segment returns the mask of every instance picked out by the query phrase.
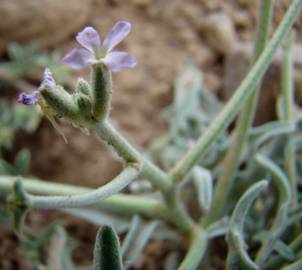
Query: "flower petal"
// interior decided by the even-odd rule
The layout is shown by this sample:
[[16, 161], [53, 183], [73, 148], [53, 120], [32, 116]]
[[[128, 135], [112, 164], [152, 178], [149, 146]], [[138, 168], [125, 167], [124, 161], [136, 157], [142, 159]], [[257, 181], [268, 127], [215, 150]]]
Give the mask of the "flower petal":
[[28, 94], [24, 92], [20, 93], [18, 97], [17, 102], [25, 105], [36, 105], [38, 100], [38, 91], [35, 91], [30, 94]]
[[104, 48], [107, 52], [110, 51], [118, 44], [128, 35], [131, 30], [131, 23], [130, 23], [126, 21], [120, 21], [116, 23], [111, 30], [107, 35], [103, 43], [103, 50]]
[[92, 63], [94, 59], [94, 58], [93, 54], [89, 51], [83, 48], [77, 48], [72, 50], [63, 58], [63, 62], [73, 68], [78, 69], [86, 67]]
[[108, 53], [104, 59], [103, 58], [102, 62], [105, 63], [112, 72], [116, 72], [128, 69], [135, 67], [136, 63], [136, 61], [135, 57], [126, 52], [115, 51], [115, 52]]
[[51, 72], [49, 68], [45, 68], [44, 73], [44, 77], [42, 83], [43, 85], [56, 86], [56, 84]]
[[93, 27], [89, 26], [87, 27], [85, 27], [82, 31], [77, 34], [76, 39], [83, 47], [92, 52], [100, 50], [101, 45], [101, 41], [100, 37], [98, 33]]

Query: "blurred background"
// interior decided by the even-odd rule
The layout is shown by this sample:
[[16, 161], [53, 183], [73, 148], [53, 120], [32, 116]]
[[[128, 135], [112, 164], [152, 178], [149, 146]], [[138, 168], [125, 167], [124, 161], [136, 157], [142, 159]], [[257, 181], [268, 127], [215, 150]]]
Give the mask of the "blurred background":
[[[0, 0], [0, 174], [30, 174], [46, 180], [91, 187], [96, 187], [109, 180], [119, 172], [121, 165], [93, 136], [87, 136], [64, 122], [60, 123], [69, 143], [65, 144], [64, 140], [53, 128], [50, 123], [38, 115], [34, 108], [28, 108], [15, 103], [19, 91], [31, 91], [39, 85], [44, 67], [50, 67], [56, 80], [72, 90], [78, 75], [88, 79], [89, 70], [73, 71], [61, 64], [61, 57], [73, 46], [77, 46], [73, 36], [87, 25], [93, 25], [103, 38], [117, 20], [129, 20], [132, 24], [132, 32], [119, 46], [137, 57], [138, 64], [135, 69], [113, 75], [114, 85], [112, 117], [116, 126], [138, 147], [144, 147], [153, 139], [164, 133], [166, 125], [161, 115], [161, 110], [171, 103], [174, 83], [181, 74], [186, 61], [190, 61], [202, 71], [205, 87], [223, 100], [227, 100], [246, 73], [252, 56], [256, 20], [259, 0], [81, 0]], [[32, 212], [28, 218], [28, 223], [38, 231], [57, 217], [62, 218], [69, 233], [80, 241], [73, 255], [76, 261], [83, 264], [91, 262], [94, 239], [97, 227], [53, 211]], [[278, 53], [271, 68], [266, 74], [255, 124], [263, 123], [274, 118], [275, 112], [274, 102], [279, 92], [280, 85], [279, 80], [281, 55]], [[14, 234], [0, 223], [0, 269], [30, 269], [18, 245], [18, 241]], [[297, 103], [302, 102], [302, 49], [299, 43], [302, 19], [296, 24], [297, 34], [297, 43], [294, 48], [296, 99]], [[136, 269], [159, 269], [154, 263], [155, 258], [159, 258], [163, 254], [151, 245]], [[276, 1], [274, 13], [274, 25], [278, 24], [291, 0]]]

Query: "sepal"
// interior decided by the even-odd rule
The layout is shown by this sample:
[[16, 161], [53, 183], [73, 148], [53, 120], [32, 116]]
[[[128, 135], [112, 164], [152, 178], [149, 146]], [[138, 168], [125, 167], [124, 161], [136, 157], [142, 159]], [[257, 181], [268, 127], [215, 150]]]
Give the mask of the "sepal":
[[103, 120], [107, 118], [110, 112], [112, 88], [112, 82], [111, 73], [109, 69], [102, 63], [97, 64], [93, 65], [92, 78], [92, 114], [95, 119]]

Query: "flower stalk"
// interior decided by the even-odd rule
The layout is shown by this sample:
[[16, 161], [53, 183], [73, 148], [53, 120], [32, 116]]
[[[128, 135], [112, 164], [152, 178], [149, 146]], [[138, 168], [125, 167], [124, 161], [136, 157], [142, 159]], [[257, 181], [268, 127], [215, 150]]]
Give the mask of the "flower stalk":
[[[233, 142], [227, 153], [225, 158], [223, 172], [220, 174], [214, 194], [212, 208], [207, 217], [205, 218], [204, 223], [208, 224], [213, 222], [220, 218], [222, 214], [234, 182], [234, 177], [237, 169], [240, 164], [240, 160], [244, 151], [246, 144], [248, 133], [253, 122], [257, 106], [258, 98], [261, 86], [261, 82], [253, 87], [253, 92], [246, 102], [246, 104], [239, 116], [234, 133]], [[266, 45], [271, 28], [273, 0], [262, 0], [259, 9], [259, 16], [257, 24], [257, 34], [254, 52], [254, 63], [258, 60]]]
[[[294, 96], [293, 73], [293, 56], [292, 58], [295, 33], [291, 32], [288, 37], [284, 43], [283, 50], [283, 57], [281, 78], [282, 88], [282, 96], [284, 103], [284, 120], [290, 123], [294, 122], [293, 110], [294, 106]], [[292, 199], [291, 200], [292, 205], [295, 207], [297, 206], [297, 177], [295, 161], [295, 150], [291, 141], [292, 136], [289, 133], [286, 137], [285, 157], [285, 168], [290, 182]]]

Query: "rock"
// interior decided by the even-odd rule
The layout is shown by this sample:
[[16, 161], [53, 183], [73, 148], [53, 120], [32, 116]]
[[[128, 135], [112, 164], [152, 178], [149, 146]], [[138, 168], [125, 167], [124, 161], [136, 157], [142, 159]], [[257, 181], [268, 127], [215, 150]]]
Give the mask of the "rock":
[[225, 13], [221, 12], [216, 12], [209, 15], [201, 22], [200, 29], [201, 34], [204, 35], [210, 47], [214, 48], [216, 50], [220, 53], [224, 54], [231, 50], [234, 45], [235, 45], [237, 40], [236, 33], [234, 28], [233, 23], [229, 16]]
[[[262, 85], [255, 122], [256, 125], [269, 121], [275, 118], [276, 116], [275, 102], [281, 91], [281, 75], [282, 51], [280, 48], [276, 53], [272, 64], [266, 73], [263, 80]], [[253, 45], [249, 43], [240, 43], [230, 51], [226, 58], [222, 97], [225, 99], [229, 99], [245, 76], [249, 69], [253, 53]], [[294, 57], [295, 72], [294, 73], [295, 88], [296, 102], [302, 105], [302, 44], [296, 44], [293, 51]]]
[[92, 7], [92, 0], [88, 0], [84, 1], [80, 0], [71, 0], [67, 1], [57, 0], [2, 0], [0, 7], [0, 15], [1, 19], [0, 30], [0, 53], [3, 53], [9, 43], [14, 42], [25, 44], [33, 40], [36, 40], [42, 48], [56, 45], [57, 44], [82, 28], [87, 21], [88, 16]]

